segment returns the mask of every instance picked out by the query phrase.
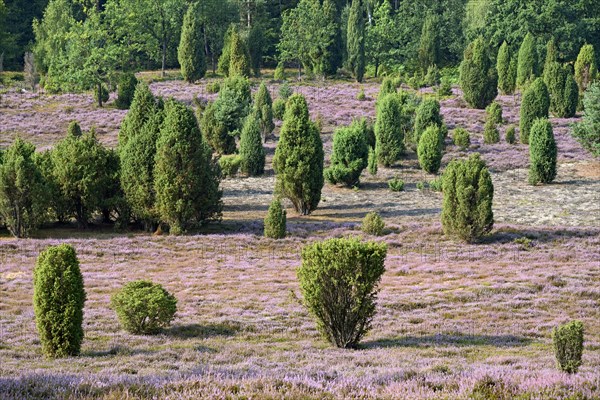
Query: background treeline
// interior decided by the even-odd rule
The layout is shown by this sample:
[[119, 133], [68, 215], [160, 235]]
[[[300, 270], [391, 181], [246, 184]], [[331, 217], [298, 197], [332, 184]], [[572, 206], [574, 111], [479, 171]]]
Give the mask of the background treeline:
[[417, 2], [401, 0], [207, 0], [196, 2], [188, 0], [39, 0], [28, 2], [21, 0], [0, 0], [0, 56], [5, 69], [22, 70], [25, 52], [34, 51], [38, 71], [47, 79], [43, 84], [50, 90], [78, 90], [91, 88], [99, 80], [108, 81], [112, 71], [175, 68], [179, 67], [178, 52], [186, 11], [195, 3], [194, 16], [208, 70], [216, 71], [233, 23], [249, 54], [252, 71], [257, 74], [263, 66], [274, 67], [282, 60], [289, 67], [300, 67], [320, 75], [334, 75], [340, 67], [356, 74], [356, 54], [349, 53], [355, 40], [357, 52], [364, 54], [364, 68], [368, 76], [407, 70], [426, 72], [428, 66], [457, 66], [467, 45], [481, 35], [490, 47], [497, 49], [504, 41], [515, 52], [529, 32], [535, 39], [534, 46], [541, 60], [545, 58], [545, 45], [552, 36], [556, 39], [558, 61], [573, 61], [582, 45], [588, 43], [600, 48], [600, 3], [588, 0], [426, 0]]

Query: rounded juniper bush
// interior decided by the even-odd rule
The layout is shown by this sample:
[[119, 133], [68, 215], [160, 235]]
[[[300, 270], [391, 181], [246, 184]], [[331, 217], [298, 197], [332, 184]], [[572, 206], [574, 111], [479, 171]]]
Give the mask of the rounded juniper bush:
[[493, 119], [489, 118], [484, 127], [484, 143], [487, 144], [493, 144], [498, 143], [500, 139], [499, 132], [497, 128], [496, 124]]
[[330, 183], [334, 184], [341, 183], [350, 187], [358, 184], [360, 175], [368, 162], [369, 149], [359, 121], [355, 121], [348, 127], [339, 128], [335, 131], [333, 141], [333, 148], [331, 158], [331, 166], [325, 170], [325, 177]]
[[83, 319], [83, 309], [86, 298], [83, 279], [75, 250], [72, 246], [65, 244], [51, 246], [42, 251], [38, 257], [34, 270], [34, 294], [33, 299], [36, 324], [44, 354], [49, 357], [63, 357], [79, 355], [84, 334], [82, 325]]
[[558, 368], [563, 371], [571, 374], [576, 373], [582, 364], [582, 360], [584, 337], [584, 324], [580, 321], [575, 320], [554, 328], [552, 332], [552, 339]]
[[271, 203], [268, 210], [267, 215], [264, 220], [264, 236], [269, 238], [278, 239], [284, 238], [286, 235], [286, 211], [283, 207], [279, 199], [274, 199]]
[[506, 130], [505, 137], [505, 139], [508, 144], [512, 144], [516, 143], [516, 129], [514, 125], [510, 125]]
[[378, 236], [382, 235], [385, 227], [385, 223], [381, 217], [377, 212], [368, 212], [362, 221], [361, 230], [366, 233], [371, 235]]
[[462, 128], [456, 128], [453, 132], [453, 140], [454, 144], [464, 150], [470, 146], [470, 137], [469, 133], [466, 129]]
[[413, 141], [415, 145], [419, 144], [421, 135], [429, 126], [434, 125], [440, 127], [440, 133], [444, 138], [447, 133], [447, 129], [443, 121], [443, 119], [440, 113], [440, 103], [434, 99], [426, 99], [417, 107], [416, 112], [413, 136]]
[[486, 116], [488, 120], [492, 120], [495, 124], [499, 125], [503, 123], [503, 112], [502, 107], [498, 102], [494, 101], [486, 108]]
[[497, 97], [498, 75], [489, 55], [489, 51], [484, 41], [483, 37], [479, 37], [467, 47], [464, 53], [464, 58], [459, 68], [460, 74], [460, 83], [464, 96], [466, 102], [472, 107], [479, 109], [483, 109]]
[[534, 121], [539, 118], [548, 118], [550, 103], [549, 93], [547, 87], [542, 78], [538, 78], [528, 87], [523, 96], [520, 112], [520, 135], [521, 143], [525, 144], [529, 144], [529, 133]]
[[529, 150], [530, 152], [529, 183], [533, 185], [540, 183], [549, 183], [553, 181], [556, 175], [557, 146], [554, 137], [551, 123], [546, 119], [537, 119], [534, 123], [531, 129]]
[[420, 166], [425, 171], [433, 174], [437, 173], [441, 165], [442, 155], [442, 142], [443, 138], [438, 125], [430, 125], [423, 133], [422, 137], [420, 139], [417, 149], [417, 153]]

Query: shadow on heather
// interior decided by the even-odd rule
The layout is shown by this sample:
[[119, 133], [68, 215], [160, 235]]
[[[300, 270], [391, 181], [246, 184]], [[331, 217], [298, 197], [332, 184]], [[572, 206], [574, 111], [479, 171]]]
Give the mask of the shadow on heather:
[[532, 340], [525, 337], [510, 335], [458, 335], [440, 334], [438, 335], [412, 336], [408, 336], [397, 338], [386, 338], [373, 341], [369, 341], [361, 343], [361, 348], [369, 349], [378, 348], [409, 347], [455, 346], [459, 347], [474, 346], [516, 347], [528, 345]]

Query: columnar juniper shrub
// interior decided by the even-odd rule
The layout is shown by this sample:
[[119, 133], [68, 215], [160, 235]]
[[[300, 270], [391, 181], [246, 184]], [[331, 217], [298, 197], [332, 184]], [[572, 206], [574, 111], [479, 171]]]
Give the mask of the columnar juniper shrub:
[[600, 82], [591, 85], [586, 91], [583, 99], [584, 111], [582, 119], [577, 123], [572, 131], [572, 135], [578, 140], [581, 145], [595, 156], [600, 158]]
[[486, 108], [486, 116], [488, 120], [492, 120], [495, 124], [499, 125], [503, 123], [503, 111], [501, 106], [498, 102], [494, 101]]
[[479, 37], [467, 47], [464, 53], [464, 58], [460, 66], [460, 83], [464, 96], [466, 102], [472, 107], [479, 109], [483, 109], [492, 101], [496, 98], [498, 90], [498, 78], [496, 70], [489, 55], [489, 51], [482, 37]]
[[335, 131], [333, 141], [333, 148], [331, 158], [331, 166], [325, 170], [325, 177], [330, 183], [334, 184], [341, 183], [347, 186], [354, 186], [358, 184], [360, 175], [367, 165], [368, 161], [369, 148], [366, 141], [365, 136], [361, 128], [360, 122], [355, 121], [348, 127], [339, 128]]
[[518, 55], [517, 78], [517, 86], [523, 89], [527, 87], [529, 83], [533, 81], [537, 75], [538, 67], [538, 60], [536, 48], [535, 39], [531, 33], [528, 33], [525, 37], [520, 47]]
[[493, 192], [493, 186], [490, 174], [485, 164], [477, 152], [465, 160], [452, 160], [444, 171], [442, 189], [444, 196], [441, 218], [445, 235], [455, 236], [467, 242], [474, 242], [484, 235], [490, 232], [493, 226], [493, 214], [492, 210]]
[[433, 174], [437, 173], [441, 165], [443, 147], [442, 143], [443, 137], [439, 126], [435, 125], [430, 125], [423, 133], [418, 143], [417, 152], [419, 163], [422, 169], [427, 172]]
[[557, 365], [560, 370], [571, 374], [577, 372], [582, 363], [582, 358], [584, 338], [584, 326], [582, 322], [575, 320], [554, 328], [552, 334], [553, 343]]
[[137, 280], [124, 285], [120, 291], [114, 294], [111, 298], [111, 306], [116, 313], [122, 328], [128, 332], [135, 334], [154, 334], [160, 332], [161, 329], [168, 327], [174, 318], [177, 307], [177, 301], [175, 297], [166, 290], [159, 284], [155, 284], [149, 281], [141, 280]]
[[544, 80], [547, 86], [550, 98], [550, 111], [556, 116], [562, 118], [570, 118], [574, 116], [576, 112], [579, 100], [578, 87], [574, 77], [569, 66], [564, 66], [557, 62], [552, 62], [546, 66], [544, 73]]
[[470, 145], [470, 137], [469, 133], [466, 129], [462, 128], [456, 128], [453, 132], [453, 136], [452, 136], [454, 144], [463, 150], [467, 149]]
[[530, 136], [530, 143], [529, 147], [530, 153], [529, 184], [535, 185], [538, 183], [549, 183], [553, 181], [556, 175], [557, 146], [554, 137], [551, 123], [546, 119], [537, 119], [532, 126]]
[[249, 77], [251, 74], [251, 64], [249, 50], [246, 42], [240, 35], [237, 29], [235, 29], [231, 37], [230, 46], [228, 75], [231, 77], [236, 76]]
[[287, 101], [292, 95], [294, 93], [293, 90], [290, 85], [286, 82], [285, 82], [279, 87], [278, 92], [280, 98]]
[[[428, 13], [424, 21], [421, 32], [418, 51], [418, 60], [420, 69], [425, 73], [439, 62], [440, 55], [439, 24], [439, 18], [433, 13]], [[435, 83], [431, 85], [432, 87]]]
[[370, 147], [369, 151], [368, 160], [368, 170], [370, 174], [374, 176], [377, 174], [378, 168], [378, 164], [376, 154], [374, 149]]
[[391, 191], [395, 192], [399, 192], [404, 190], [405, 185], [404, 181], [397, 177], [394, 177], [388, 181], [388, 186]]
[[260, 125], [260, 114], [256, 111], [247, 116], [240, 138], [240, 149], [239, 153], [240, 163], [240, 168], [243, 173], [252, 176], [257, 176], [263, 174], [265, 163], [265, 151], [262, 143]]
[[269, 238], [278, 239], [284, 238], [286, 235], [286, 210], [282, 206], [280, 200], [276, 198], [271, 203], [268, 210], [267, 215], [264, 220], [264, 236]]
[[278, 81], [282, 81], [285, 80], [285, 67], [284, 63], [280, 61], [281, 62], [278, 62], [277, 66], [274, 72], [274, 79]]
[[499, 132], [497, 128], [496, 124], [493, 119], [489, 118], [486, 122], [486, 123], [484, 127], [484, 143], [487, 144], [493, 144], [498, 143], [500, 139]]
[[273, 109], [273, 117], [279, 120], [283, 120], [283, 118], [285, 114], [286, 102], [285, 100], [281, 98], [277, 98], [273, 103], [272, 109]]
[[417, 107], [416, 112], [413, 136], [413, 142], [416, 146], [419, 144], [421, 135], [429, 126], [434, 125], [440, 129], [440, 133], [444, 138], [447, 133], [447, 129], [443, 121], [443, 119], [440, 113], [440, 105], [438, 101], [434, 99], [426, 99]]
[[190, 4], [183, 20], [180, 39], [177, 51], [177, 55], [183, 77], [188, 83], [192, 83], [204, 77], [206, 72], [207, 66], [204, 50], [204, 37], [200, 20], [199, 20], [202, 10], [198, 1]]
[[513, 94], [516, 86], [516, 72], [515, 63], [511, 55], [510, 48], [505, 40], [500, 47], [498, 53], [497, 60], [498, 82], [498, 87], [503, 94]]
[[516, 129], [514, 125], [510, 125], [506, 130], [505, 137], [505, 139], [508, 144], [512, 144], [516, 143]]
[[347, 55], [347, 64], [348, 68], [358, 82], [362, 82], [365, 70], [365, 43], [366, 39], [365, 18], [365, 9], [363, 0], [352, 0], [348, 18], [346, 41]]
[[539, 118], [548, 118], [548, 115], [550, 103], [549, 95], [547, 87], [542, 78], [538, 78], [528, 87], [523, 96], [520, 112], [520, 139], [522, 144], [529, 144], [529, 133], [534, 121]]
[[120, 150], [127, 142], [127, 140], [137, 134], [151, 117], [153, 115], [158, 111], [159, 105], [156, 99], [150, 90], [147, 84], [142, 82], [136, 86], [133, 99], [130, 108], [125, 117], [121, 125], [118, 135], [118, 146]]
[[376, 141], [376, 152], [378, 163], [388, 167], [392, 165], [400, 156], [404, 149], [404, 136], [403, 123], [406, 123], [407, 117], [403, 111], [403, 106], [401, 98], [398, 94], [392, 94], [386, 96], [378, 101], [377, 106], [377, 114], [375, 127]]
[[439, 88], [438, 88], [436, 93], [440, 96], [450, 96], [453, 94], [452, 90], [452, 86], [451, 82], [448, 78], [444, 77], [443, 77], [440, 84]]
[[214, 111], [216, 120], [225, 127], [226, 131], [231, 135], [238, 137], [245, 118], [250, 111], [251, 100], [252, 102], [250, 83], [248, 79], [239, 75], [236, 75], [224, 80], [222, 84], [217, 98], [214, 103], [215, 111]]
[[383, 220], [380, 215], [376, 212], [368, 212], [362, 221], [361, 230], [365, 233], [376, 236], [381, 236], [383, 233], [385, 228], [385, 224]]
[[585, 44], [580, 50], [575, 65], [575, 78], [579, 88], [580, 96], [583, 96], [584, 92], [587, 90], [591, 83], [595, 81], [598, 73], [598, 67], [596, 63], [595, 50], [592, 44]]
[[255, 96], [254, 103], [254, 112], [258, 114], [260, 130], [261, 134], [265, 141], [271, 134], [275, 126], [273, 120], [273, 109], [272, 105], [273, 103], [268, 89], [265, 83], [262, 81]]
[[80, 126], [78, 122], [76, 121], [71, 121], [67, 129], [67, 136], [79, 137], [82, 135], [82, 131]]
[[389, 77], [385, 77], [382, 82], [378, 95], [378, 99], [382, 99], [383, 98], [387, 95], [396, 93], [396, 88], [394, 84], [393, 78]]
[[132, 72], [122, 74], [119, 78], [117, 93], [117, 98], [115, 102], [116, 107], [120, 109], [129, 109], [133, 100], [136, 88], [139, 82], [136, 77]]
[[302, 251], [302, 264], [298, 271], [298, 276], [305, 304], [311, 313], [315, 316], [319, 330], [330, 343], [341, 348], [355, 348], [366, 333], [370, 330], [373, 317], [376, 311], [376, 303], [377, 287], [385, 270], [384, 263], [388, 249], [384, 243], [362, 242], [354, 238], [332, 239], [305, 246]]
[[72, 246], [65, 244], [51, 246], [42, 251], [37, 259], [34, 271], [34, 292], [33, 299], [36, 324], [44, 354], [49, 357], [58, 357], [75, 356], [79, 354], [84, 334], [82, 326], [83, 318], [83, 308], [86, 298], [83, 280], [75, 250]]
[[294, 94], [287, 102], [285, 115], [273, 161], [273, 166], [276, 173], [276, 192], [280, 195], [289, 199], [297, 212], [303, 215], [309, 215], [318, 205], [321, 198], [321, 192], [324, 182], [323, 169], [324, 153], [320, 133], [315, 123], [310, 120], [307, 103], [304, 97], [299, 94]]

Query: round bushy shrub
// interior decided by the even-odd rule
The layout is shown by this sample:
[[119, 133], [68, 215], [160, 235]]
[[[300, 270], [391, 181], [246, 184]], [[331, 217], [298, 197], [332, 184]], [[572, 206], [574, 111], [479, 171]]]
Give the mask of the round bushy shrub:
[[453, 131], [453, 140], [454, 144], [462, 149], [466, 149], [470, 146], [471, 142], [470, 141], [470, 137], [469, 133], [466, 129], [462, 128], [458, 128]]
[[281, 98], [277, 98], [273, 103], [272, 107], [273, 111], [273, 117], [279, 120], [283, 120], [283, 118], [285, 114], [286, 105], [286, 101], [285, 100]]
[[219, 81], [218, 80], [214, 80], [216, 81], [209, 82], [206, 86], [207, 93], [212, 94], [219, 93], [221, 85]]
[[447, 129], [443, 121], [443, 119], [440, 113], [440, 105], [438, 101], [434, 99], [426, 99], [417, 107], [416, 112], [413, 136], [414, 145], [419, 145], [421, 135], [429, 126], [434, 125], [439, 127], [442, 137], [445, 137], [447, 133]]
[[366, 99], [366, 95], [364, 91], [364, 89], [361, 85], [359, 92], [357, 94], [356, 99], [360, 101], [365, 101]]
[[508, 144], [512, 144], [516, 143], [516, 129], [514, 125], [510, 125], [506, 130], [505, 137], [505, 139]]
[[325, 177], [330, 183], [334, 184], [341, 183], [347, 186], [356, 186], [359, 182], [359, 178], [363, 170], [367, 166], [368, 160], [369, 148], [359, 122], [356, 121], [348, 127], [339, 128], [335, 131], [333, 141], [333, 148], [331, 158], [331, 166], [325, 170]]
[[557, 147], [554, 136], [551, 123], [546, 119], [537, 119], [534, 123], [531, 129], [530, 138], [530, 147], [529, 145], [530, 154], [529, 183], [533, 185], [540, 183], [549, 183], [553, 181], [556, 176]]
[[465, 160], [452, 160], [445, 170], [443, 176], [442, 189], [444, 196], [441, 219], [445, 234], [457, 237], [467, 242], [474, 242], [484, 235], [490, 232], [493, 226], [493, 217], [492, 206], [494, 189], [489, 171], [477, 152]]
[[385, 270], [384, 263], [387, 251], [387, 244], [370, 242], [363, 243], [356, 239], [331, 239], [305, 246], [302, 251], [302, 264], [298, 271], [298, 276], [305, 304], [311, 313], [315, 316], [319, 330], [330, 343], [341, 348], [355, 348], [366, 333], [370, 330], [373, 317], [376, 311], [377, 287]]
[[388, 181], [388, 186], [391, 191], [395, 192], [399, 192], [404, 190], [405, 185], [404, 181], [397, 177], [394, 177]]
[[377, 212], [368, 212], [362, 221], [361, 230], [369, 235], [380, 236], [382, 235], [385, 227], [385, 223], [381, 217]]
[[116, 107], [120, 109], [129, 109], [133, 100], [136, 88], [139, 83], [134, 73], [124, 73], [119, 77], [118, 85], [117, 98], [115, 102]]
[[487, 144], [493, 144], [498, 143], [500, 139], [499, 132], [497, 128], [496, 124], [492, 119], [488, 119], [484, 127], [484, 143]]
[[223, 177], [232, 177], [236, 175], [240, 167], [242, 160], [239, 155], [235, 154], [229, 155], [224, 155], [219, 158], [218, 163]]
[[498, 77], [495, 67], [492, 63], [489, 53], [483, 38], [479, 37], [467, 47], [464, 53], [464, 58], [460, 66], [460, 83], [464, 96], [466, 102], [472, 107], [479, 109], [484, 109], [489, 103], [495, 99], [497, 95]]
[[422, 169], [427, 172], [433, 174], [437, 173], [441, 165], [442, 153], [442, 143], [443, 137], [438, 125], [430, 125], [423, 133], [418, 143], [417, 152], [419, 163]]
[[520, 47], [518, 55], [517, 78], [517, 86], [524, 89], [528, 84], [534, 80], [537, 74], [538, 62], [535, 39], [531, 33], [528, 33], [525, 37]]
[[575, 320], [554, 328], [552, 334], [553, 344], [558, 367], [560, 370], [571, 374], [577, 372], [582, 363], [583, 346], [584, 340], [584, 324], [580, 321]]
[[513, 94], [516, 86], [516, 72], [515, 63], [511, 55], [510, 48], [505, 40], [499, 49], [497, 59], [498, 83], [498, 87], [503, 94]]
[[501, 106], [498, 102], [494, 101], [486, 108], [487, 120], [492, 120], [495, 124], [500, 125], [503, 123], [503, 111]]
[[586, 91], [583, 99], [584, 111], [582, 119], [575, 126], [572, 132], [572, 134], [584, 148], [591, 152], [595, 157], [600, 157], [600, 82], [591, 85]]
[[286, 237], [286, 210], [283, 208], [279, 199], [274, 199], [271, 203], [268, 210], [267, 215], [264, 220], [264, 236], [269, 238], [278, 239]]
[[520, 139], [522, 144], [529, 144], [529, 133], [534, 121], [539, 118], [547, 118], [549, 110], [550, 102], [549, 95], [547, 87], [542, 78], [539, 78], [534, 81], [524, 93], [521, 105], [520, 114]]
[[392, 94], [386, 96], [378, 101], [377, 108], [377, 114], [375, 127], [376, 141], [376, 152], [378, 163], [388, 167], [392, 165], [395, 161], [399, 159], [400, 155], [404, 150], [404, 133], [403, 126], [406, 122], [407, 118], [403, 111], [403, 107], [401, 99], [398, 94]]
[[262, 143], [259, 114], [257, 112], [253, 112], [246, 119], [240, 138], [240, 151], [239, 149], [240, 167], [242, 173], [252, 176], [257, 176], [263, 174], [265, 163], [265, 151]]
[[159, 284], [155, 284], [149, 281], [142, 280], [138, 280], [125, 284], [122, 289], [111, 297], [111, 306], [116, 313], [122, 328], [128, 332], [135, 334], [153, 334], [157, 333], [162, 329], [168, 327], [174, 318], [177, 307], [177, 301], [175, 297], [167, 291]]
[[60, 357], [79, 355], [84, 334], [82, 326], [83, 318], [83, 308], [86, 298], [83, 280], [75, 250], [72, 246], [65, 244], [51, 246], [42, 251], [38, 257], [34, 271], [34, 294], [33, 299], [36, 324], [44, 354], [50, 357]]

